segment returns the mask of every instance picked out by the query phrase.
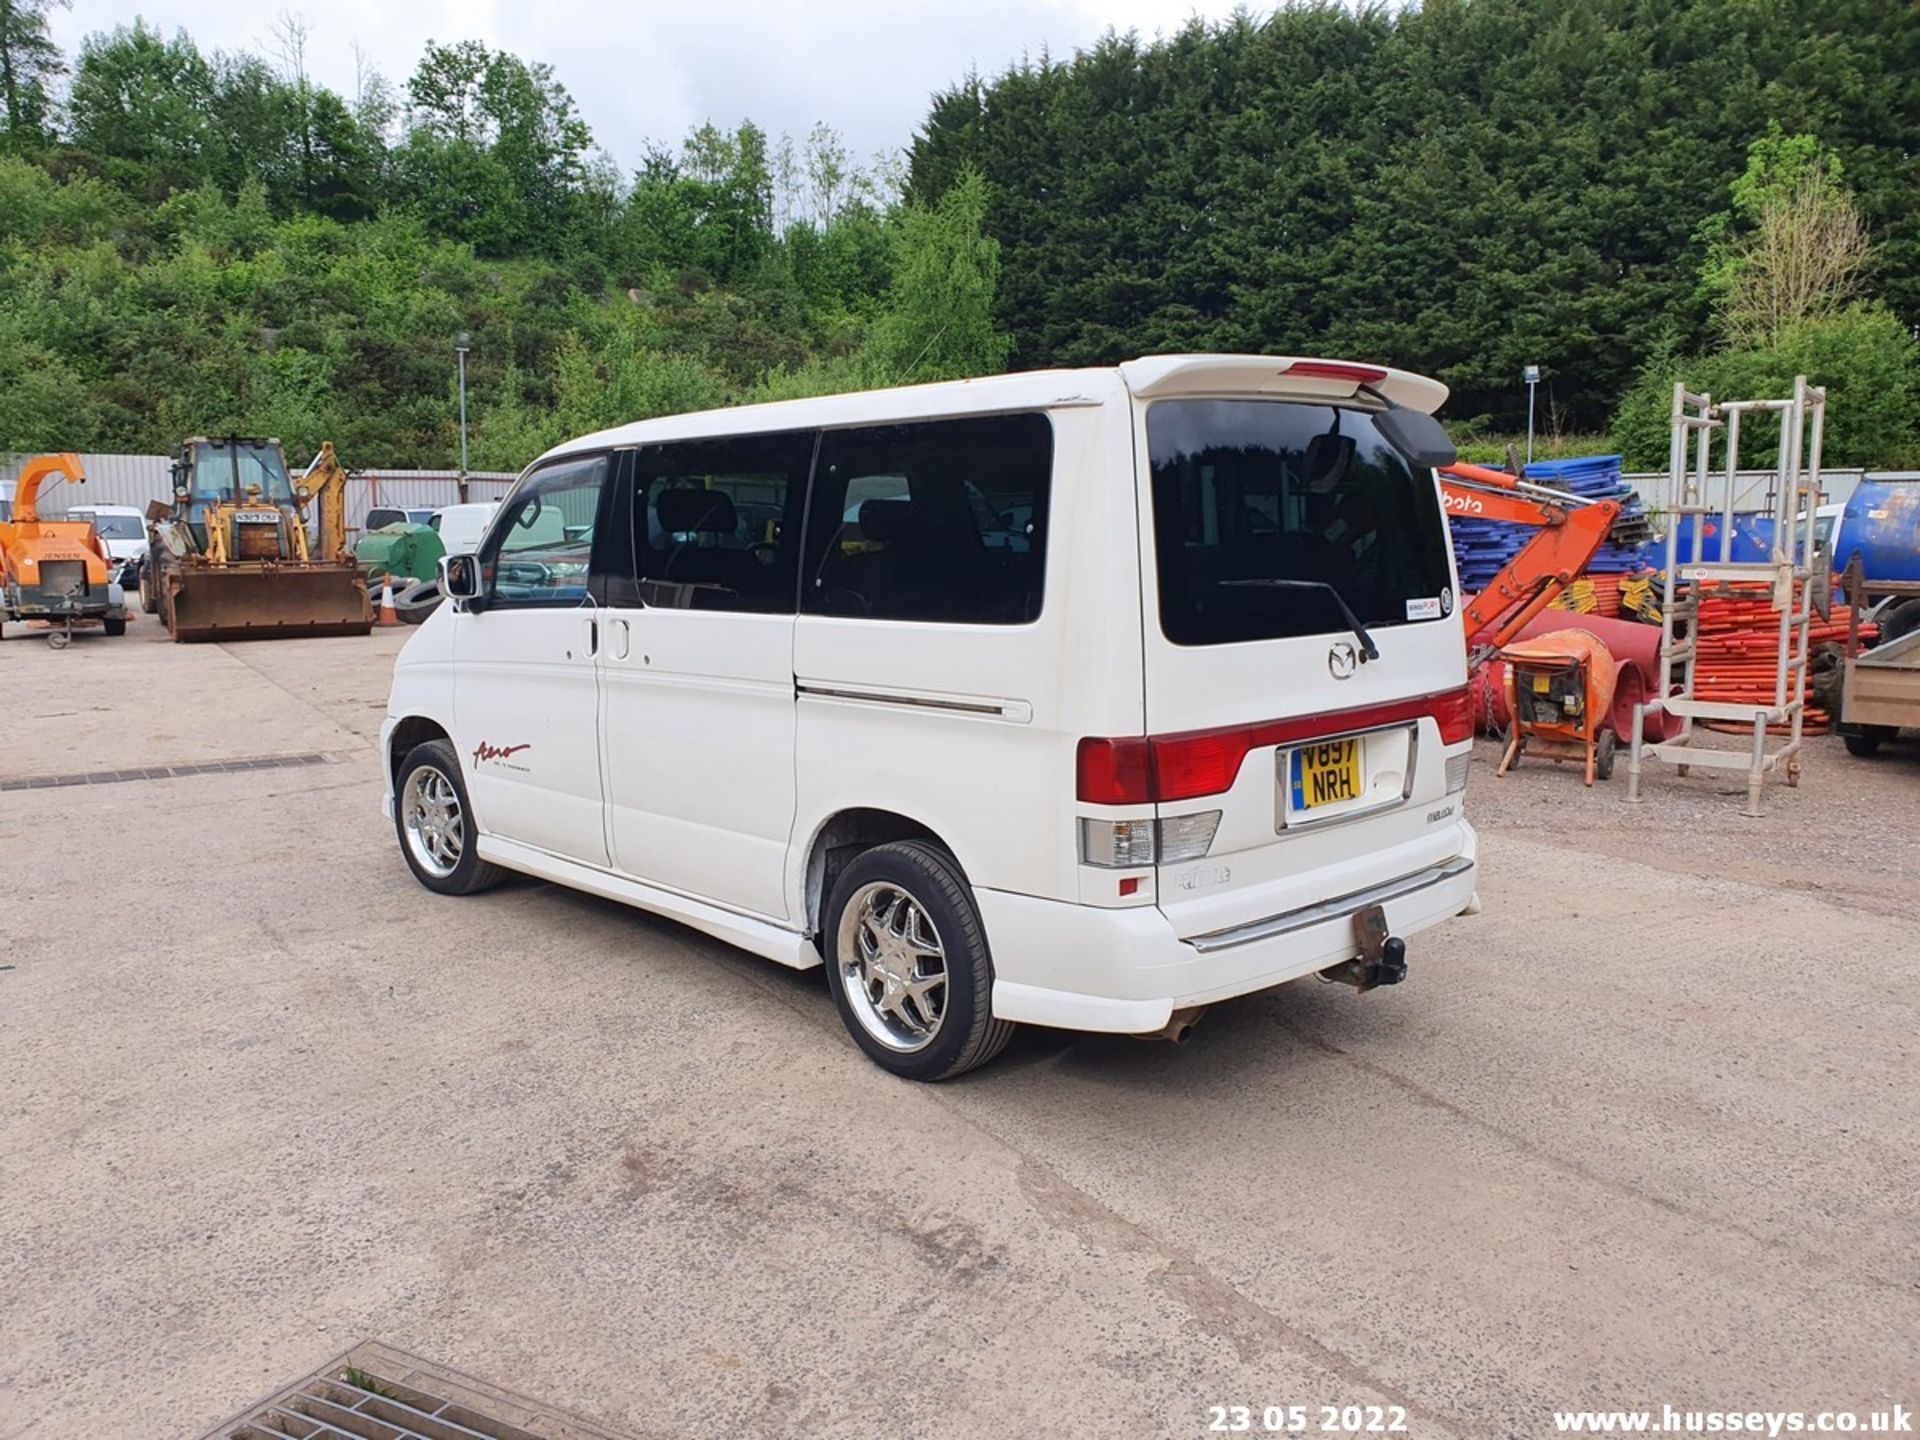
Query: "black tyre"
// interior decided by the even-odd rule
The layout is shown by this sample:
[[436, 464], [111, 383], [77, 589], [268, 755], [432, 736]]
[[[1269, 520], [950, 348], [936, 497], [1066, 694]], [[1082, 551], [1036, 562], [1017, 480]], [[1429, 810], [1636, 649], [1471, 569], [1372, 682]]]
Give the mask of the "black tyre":
[[1843, 735], [1843, 740], [1848, 752], [1856, 757], [1867, 758], [1876, 754], [1884, 742], [1896, 733], [1892, 727], [1876, 726], [1863, 726], [1847, 730]]
[[1617, 738], [1612, 730], [1602, 730], [1597, 737], [1595, 745], [1595, 777], [1600, 780], [1611, 780], [1614, 771], [1617, 748]]
[[458, 759], [447, 740], [435, 740], [415, 746], [402, 761], [395, 785], [394, 823], [401, 851], [419, 883], [440, 894], [470, 895], [492, 887], [506, 877], [506, 871], [479, 858], [476, 847], [477, 831]]
[[896, 1075], [918, 1081], [941, 1081], [987, 1063], [1003, 1049], [1016, 1027], [991, 1016], [992, 965], [980, 919], [969, 888], [952, 858], [934, 845], [911, 841], [881, 845], [858, 856], [838, 878], [825, 918], [823, 937], [830, 989], [846, 1029], [869, 1058]]
[[395, 595], [395, 610], [397, 618], [404, 624], [420, 624], [438, 608], [442, 600], [437, 581], [427, 580], [410, 583]]
[[158, 591], [159, 577], [154, 566], [147, 564], [142, 567], [140, 574], [139, 592], [143, 611], [151, 616], [161, 614], [161, 604]]
[[1880, 621], [1879, 643], [1886, 644], [1920, 629], [1920, 597], [1903, 601], [1886, 613]]
[[126, 633], [128, 622], [124, 617], [108, 617], [103, 620], [104, 631], [107, 636], [112, 637], [122, 636]]

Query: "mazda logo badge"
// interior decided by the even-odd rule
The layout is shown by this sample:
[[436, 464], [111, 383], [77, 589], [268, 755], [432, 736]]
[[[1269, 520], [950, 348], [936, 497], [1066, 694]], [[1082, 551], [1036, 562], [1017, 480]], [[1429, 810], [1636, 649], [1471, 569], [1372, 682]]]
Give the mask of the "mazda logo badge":
[[1349, 642], [1343, 641], [1331, 646], [1328, 657], [1328, 666], [1331, 676], [1337, 680], [1346, 680], [1354, 674], [1359, 664], [1358, 654], [1354, 645]]

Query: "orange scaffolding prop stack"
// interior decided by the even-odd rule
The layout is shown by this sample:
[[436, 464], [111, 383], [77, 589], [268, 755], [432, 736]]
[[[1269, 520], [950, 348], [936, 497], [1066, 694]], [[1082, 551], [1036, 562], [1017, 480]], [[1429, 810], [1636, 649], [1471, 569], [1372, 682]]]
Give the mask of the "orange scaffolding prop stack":
[[[1765, 709], [1773, 703], [1777, 671], [1777, 644], [1780, 616], [1771, 604], [1768, 586], [1730, 586], [1736, 596], [1704, 599], [1698, 609], [1695, 693], [1701, 700]], [[1827, 621], [1795, 612], [1790, 623], [1796, 626], [1806, 617], [1809, 646], [1830, 642], [1845, 644], [1849, 623], [1849, 609], [1835, 604]], [[1803, 701], [1802, 734], [1826, 734], [1834, 717], [1812, 700], [1806, 674], [1799, 675], [1800, 688], [1794, 698]], [[1707, 722], [1710, 729], [1734, 733], [1752, 733], [1752, 722], [1718, 720]], [[1777, 722], [1768, 726], [1770, 734], [1786, 734], [1789, 726]], [[1865, 626], [1862, 633], [1872, 634], [1873, 627]]]

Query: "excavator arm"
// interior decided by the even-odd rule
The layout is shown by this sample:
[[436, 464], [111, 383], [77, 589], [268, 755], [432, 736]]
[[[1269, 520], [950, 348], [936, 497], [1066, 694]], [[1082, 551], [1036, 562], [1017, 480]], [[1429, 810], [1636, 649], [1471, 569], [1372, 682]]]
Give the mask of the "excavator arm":
[[1620, 505], [1614, 500], [1594, 500], [1533, 484], [1509, 472], [1458, 462], [1439, 471], [1443, 502], [1450, 514], [1537, 527], [1538, 532], [1481, 593], [1466, 602], [1463, 613], [1468, 640], [1491, 630], [1482, 648], [1495, 650], [1507, 643], [1579, 576], [1607, 539], [1620, 513]]
[[301, 483], [307, 494], [302, 506], [303, 519], [306, 505], [319, 502], [318, 558], [326, 562], [343, 558], [346, 550], [345, 493], [348, 473], [337, 459], [331, 441], [325, 441], [307, 470]]

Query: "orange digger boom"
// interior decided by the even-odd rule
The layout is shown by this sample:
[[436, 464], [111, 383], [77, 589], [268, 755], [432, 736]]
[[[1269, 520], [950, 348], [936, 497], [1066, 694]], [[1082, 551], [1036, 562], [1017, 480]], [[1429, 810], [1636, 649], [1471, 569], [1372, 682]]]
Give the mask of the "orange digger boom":
[[1539, 533], [1499, 572], [1487, 588], [1466, 602], [1463, 611], [1468, 641], [1490, 630], [1480, 648], [1494, 651], [1505, 645], [1577, 578], [1605, 542], [1621, 512], [1617, 500], [1594, 500], [1534, 484], [1506, 471], [1457, 462], [1439, 471], [1443, 502], [1448, 513], [1537, 527]]

